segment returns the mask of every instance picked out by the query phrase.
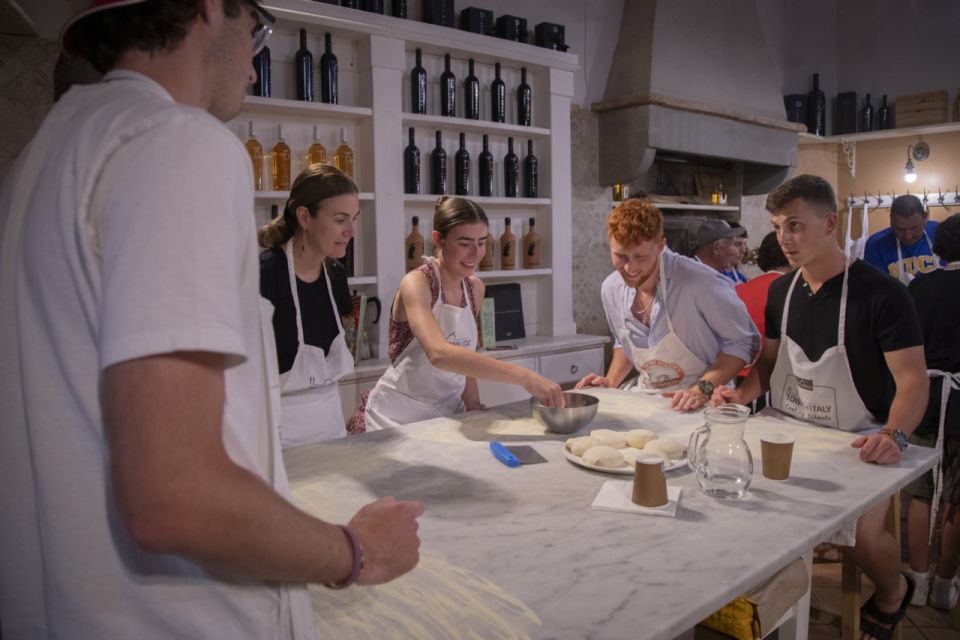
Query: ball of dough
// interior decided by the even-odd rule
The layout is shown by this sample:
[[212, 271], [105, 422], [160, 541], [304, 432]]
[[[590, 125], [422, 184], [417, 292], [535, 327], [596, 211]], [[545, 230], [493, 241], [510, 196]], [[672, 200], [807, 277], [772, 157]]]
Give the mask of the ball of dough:
[[568, 439], [565, 443], [565, 448], [575, 456], [583, 456], [584, 452], [593, 447], [602, 444], [596, 439], [589, 436], [582, 436]]
[[620, 451], [628, 466], [635, 467], [638, 458], [642, 458], [651, 457], [647, 453], [638, 448], [629, 447], [618, 451]]
[[622, 467], [626, 465], [623, 455], [616, 449], [608, 446], [598, 445], [591, 448], [584, 452], [582, 457], [583, 461], [589, 464], [602, 467], [613, 468]]
[[626, 441], [629, 447], [632, 447], [638, 449], [643, 449], [646, 444], [651, 441], [657, 439], [657, 435], [655, 432], [645, 429], [635, 429], [626, 433]]
[[651, 453], [663, 456], [665, 459], [674, 460], [681, 459], [685, 451], [685, 446], [681, 443], [677, 441], [669, 439], [656, 439], [647, 443], [642, 450], [646, 453]]
[[590, 436], [598, 440], [603, 445], [617, 449], [624, 448], [627, 446], [625, 433], [615, 431], [608, 429], [599, 429], [591, 431]]

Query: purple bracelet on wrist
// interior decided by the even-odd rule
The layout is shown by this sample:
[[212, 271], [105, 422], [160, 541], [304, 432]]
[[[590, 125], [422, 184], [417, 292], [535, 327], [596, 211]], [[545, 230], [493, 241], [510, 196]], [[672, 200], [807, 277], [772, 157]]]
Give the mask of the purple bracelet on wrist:
[[353, 531], [347, 527], [342, 525], [338, 525], [347, 537], [351, 545], [353, 553], [353, 563], [350, 573], [345, 580], [335, 583], [325, 583], [324, 586], [333, 589], [342, 589], [351, 586], [356, 582], [363, 567], [364, 563], [363, 551], [359, 541]]

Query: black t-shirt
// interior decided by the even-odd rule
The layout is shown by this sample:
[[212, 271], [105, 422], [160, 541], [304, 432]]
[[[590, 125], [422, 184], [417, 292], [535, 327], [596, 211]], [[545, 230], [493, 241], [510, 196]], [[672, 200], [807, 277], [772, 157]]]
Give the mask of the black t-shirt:
[[[260, 294], [272, 303], [275, 308], [273, 323], [280, 374], [286, 372], [292, 367], [298, 348], [296, 312], [289, 281], [289, 272], [285, 254], [280, 247], [260, 253]], [[316, 281], [309, 283], [296, 279], [302, 317], [305, 344], [321, 347], [326, 355], [334, 339], [339, 333], [325, 279], [322, 274]], [[330, 279], [340, 316], [349, 315], [353, 308], [344, 267], [336, 260], [328, 259], [325, 263]]]
[[[928, 369], [935, 369], [947, 372], [960, 372], [960, 271], [937, 270], [919, 275], [910, 283], [908, 289], [913, 298], [925, 343], [925, 354]], [[935, 435], [938, 431], [940, 402], [943, 378], [931, 378], [930, 400], [925, 416], [915, 433]], [[960, 436], [960, 392], [954, 390], [949, 397], [944, 432]]]
[[[879, 421], [885, 424], [896, 389], [894, 381], [884, 359], [883, 353], [924, 344], [913, 302], [906, 288], [895, 279], [857, 259], [849, 268], [848, 296], [844, 338], [854, 384], [866, 408]], [[818, 360], [826, 350], [837, 345], [840, 304], [843, 277], [842, 273], [824, 283], [816, 294], [812, 294], [802, 275], [795, 286], [791, 301], [787, 332], [810, 360]], [[770, 286], [765, 313], [765, 334], [767, 338], [779, 340], [782, 315], [787, 292], [795, 273], [789, 273], [775, 280]]]

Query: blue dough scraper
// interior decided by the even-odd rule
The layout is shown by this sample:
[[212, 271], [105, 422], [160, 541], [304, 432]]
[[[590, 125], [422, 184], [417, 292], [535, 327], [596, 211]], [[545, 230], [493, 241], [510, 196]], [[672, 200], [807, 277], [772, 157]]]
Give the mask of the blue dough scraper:
[[490, 442], [490, 448], [495, 458], [508, 467], [516, 467], [522, 464], [532, 464], [548, 461], [530, 446], [525, 445], [508, 447], [497, 441]]

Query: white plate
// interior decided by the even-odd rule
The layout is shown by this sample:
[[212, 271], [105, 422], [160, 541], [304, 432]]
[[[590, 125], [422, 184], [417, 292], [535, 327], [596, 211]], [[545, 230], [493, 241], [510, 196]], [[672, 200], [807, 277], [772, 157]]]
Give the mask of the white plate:
[[[566, 459], [580, 466], [596, 471], [607, 473], [623, 475], [633, 475], [634, 471], [633, 467], [626, 464], [624, 466], [615, 468], [603, 467], [587, 463], [579, 456], [574, 455], [564, 447], [562, 451]], [[687, 457], [666, 462], [665, 467], [665, 471], [670, 471], [681, 467], [685, 467], [687, 463]], [[641, 453], [639, 457], [662, 457], [655, 454], [645, 454]]]

